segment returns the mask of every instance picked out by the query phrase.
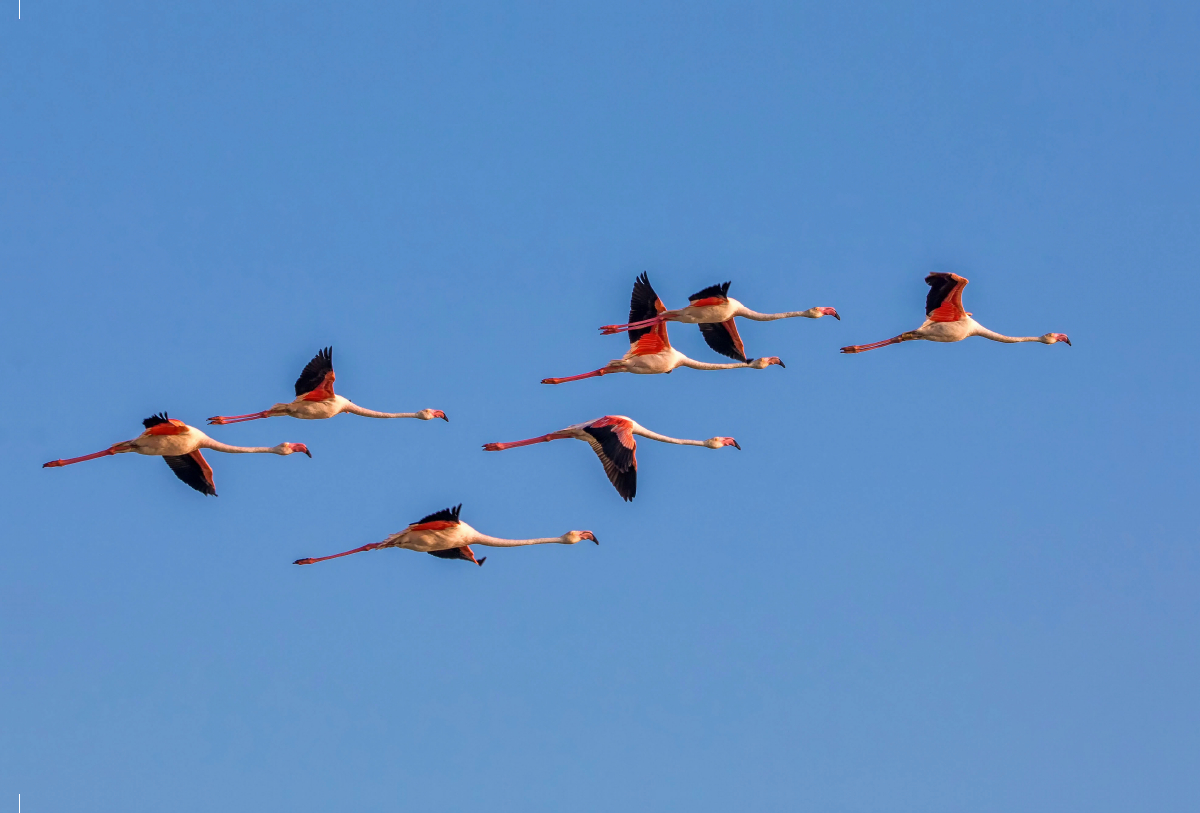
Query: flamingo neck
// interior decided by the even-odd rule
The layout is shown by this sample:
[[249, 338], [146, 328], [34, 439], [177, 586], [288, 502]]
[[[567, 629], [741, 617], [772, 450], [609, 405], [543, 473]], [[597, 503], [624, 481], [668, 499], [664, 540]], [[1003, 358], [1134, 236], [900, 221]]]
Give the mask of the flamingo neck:
[[1044, 342], [1043, 337], [1012, 337], [997, 333], [981, 326], [977, 326], [973, 334], [979, 336], [999, 342], [1008, 343], [1035, 342]]
[[700, 440], [678, 439], [660, 434], [647, 429], [638, 424], [634, 424], [632, 432], [637, 435], [661, 442], [679, 445], [700, 446], [704, 446], [705, 442]]
[[815, 318], [819, 315], [813, 311], [817, 309], [810, 309], [806, 311], [792, 312], [786, 312], [770, 314], [759, 313], [742, 306], [734, 315], [739, 316], [756, 321], [770, 321], [798, 317]]
[[268, 453], [281, 454], [282, 450], [278, 447], [246, 447], [234, 446], [219, 442], [209, 437], [205, 436], [198, 446], [220, 452], [229, 453]]
[[699, 370], [722, 370], [746, 368], [752, 366], [748, 363], [740, 363], [718, 364], [699, 362], [682, 355], [677, 366], [683, 366]]
[[565, 543], [564, 537], [530, 539], [524, 540], [514, 540], [498, 538], [476, 532], [472, 538], [462, 544], [475, 544], [493, 547], [513, 547], [557, 543]]
[[342, 407], [342, 411], [362, 416], [374, 418], [418, 418], [420, 413], [388, 413], [376, 411], [364, 408], [350, 402], [348, 402]]

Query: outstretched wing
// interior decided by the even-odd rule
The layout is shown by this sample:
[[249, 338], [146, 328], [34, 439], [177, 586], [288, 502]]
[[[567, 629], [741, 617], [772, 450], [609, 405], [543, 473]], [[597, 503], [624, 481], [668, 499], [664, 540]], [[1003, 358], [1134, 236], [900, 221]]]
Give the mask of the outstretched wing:
[[178, 478], [194, 489], [206, 495], [217, 496], [213, 479], [213, 472], [198, 449], [188, 454], [172, 456], [163, 456], [164, 460]]
[[749, 363], [744, 351], [744, 345], [736, 327], [734, 317], [720, 323], [702, 323], [698, 325], [705, 341], [712, 349], [720, 354], [744, 363]]
[[459, 515], [462, 505], [460, 504], [452, 508], [447, 508], [429, 515], [409, 526], [408, 530], [443, 530], [460, 523]]
[[936, 322], [953, 322], [964, 318], [967, 314], [962, 304], [962, 293], [969, 280], [956, 274], [941, 272], [929, 273], [925, 280], [930, 287], [926, 302], [926, 313], [929, 320]]
[[[643, 272], [636, 280], [632, 290], [629, 318], [630, 323], [638, 322], [653, 318], [667, 309], [663, 304], [649, 282], [647, 273]], [[634, 329], [628, 332], [631, 345], [636, 345], [639, 339], [655, 328], [651, 327]]]
[[727, 292], [732, 282], [728, 281], [722, 284], [710, 286], [696, 293], [689, 297], [689, 301], [692, 306], [703, 307], [722, 304], [728, 300]]
[[335, 377], [332, 362], [332, 347], [327, 347], [317, 353], [314, 357], [305, 367], [295, 383], [295, 393], [297, 397], [320, 389], [327, 392], [329, 396], [333, 395], [333, 384]]
[[602, 419], [584, 428], [588, 442], [599, 458], [610, 481], [624, 500], [631, 501], [636, 493], [637, 462], [636, 457], [636, 441], [628, 424], [617, 420]]

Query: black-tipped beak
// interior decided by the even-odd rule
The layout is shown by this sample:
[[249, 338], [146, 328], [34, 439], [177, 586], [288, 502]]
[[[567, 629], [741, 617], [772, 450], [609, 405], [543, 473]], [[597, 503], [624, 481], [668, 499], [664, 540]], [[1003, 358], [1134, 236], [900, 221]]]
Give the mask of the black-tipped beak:
[[781, 367], [786, 369], [786, 365], [781, 360], [778, 362]]
[[448, 423], [449, 421], [448, 417], [444, 414], [441, 417], [442, 419]]
[[307, 449], [305, 449], [304, 452], [311, 460], [313, 456], [311, 452]]
[[597, 537], [596, 538], [594, 534], [592, 536], [592, 541], [597, 545], [599, 545], [599, 541]]
[[841, 318], [839, 314], [835, 311], [832, 315], [840, 322]]
[[741, 448], [739, 444], [735, 441], [732, 444], [736, 449], [741, 450]]
[[1069, 345], [1067, 346], [1072, 346], [1072, 344], [1069, 338], [1064, 337], [1063, 341]]

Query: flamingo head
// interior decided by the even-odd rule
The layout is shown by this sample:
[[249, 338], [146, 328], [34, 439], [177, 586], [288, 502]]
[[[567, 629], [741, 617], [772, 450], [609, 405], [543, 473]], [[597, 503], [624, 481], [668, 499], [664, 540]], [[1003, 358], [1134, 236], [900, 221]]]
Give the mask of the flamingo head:
[[417, 417], [422, 420], [428, 420], [438, 418], [448, 422], [448, 418], [444, 412], [440, 410], [428, 409], [424, 409], [417, 413]]
[[299, 443], [280, 443], [275, 449], [276, 453], [284, 456], [299, 452], [304, 454], [311, 458], [311, 453], [305, 444]]
[[1042, 341], [1047, 344], [1053, 344], [1059, 342], [1063, 342], [1070, 346], [1071, 346], [1070, 340], [1066, 334], [1056, 333], [1049, 333], [1042, 337]]
[[705, 446], [712, 449], [717, 449], [729, 446], [735, 447], [740, 450], [740, 446], [734, 438], [730, 437], [715, 437], [709, 439], [704, 442]]
[[563, 543], [572, 545], [577, 543], [582, 540], [589, 540], [598, 545], [598, 540], [592, 532], [587, 530], [581, 531], [577, 531], [573, 530], [564, 535], [562, 539]]
[[786, 368], [786, 367], [779, 357], [760, 357], [750, 362], [750, 366], [755, 369], [764, 369], [769, 366], [776, 365]]
[[831, 316], [840, 321], [840, 316], [834, 307], [819, 307], [814, 309], [818, 312], [818, 318], [821, 316]]

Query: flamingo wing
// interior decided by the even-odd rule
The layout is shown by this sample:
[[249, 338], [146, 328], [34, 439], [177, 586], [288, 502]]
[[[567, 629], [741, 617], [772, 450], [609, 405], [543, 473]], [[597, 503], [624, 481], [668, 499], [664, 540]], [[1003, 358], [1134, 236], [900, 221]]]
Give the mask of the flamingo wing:
[[599, 458], [610, 481], [624, 500], [631, 501], [636, 493], [637, 462], [636, 457], [636, 441], [628, 424], [621, 421], [602, 419], [584, 428], [585, 438]]
[[709, 347], [720, 354], [744, 363], [749, 363], [744, 351], [744, 346], [736, 326], [734, 317], [720, 323], [702, 323], [698, 325], [705, 341]]
[[703, 307], [724, 304], [728, 299], [727, 293], [731, 283], [728, 281], [722, 284], [710, 286], [696, 293], [689, 297], [690, 304], [695, 307]]
[[409, 526], [408, 531], [431, 530], [444, 530], [460, 523], [459, 515], [462, 505], [460, 504], [452, 508], [446, 508], [425, 517]]
[[170, 421], [168, 415], [165, 411], [161, 413], [152, 415], [151, 417], [147, 418], [142, 421], [144, 428], [148, 429], [163, 424], [169, 423]]
[[969, 280], [953, 273], [935, 272], [928, 275], [924, 280], [930, 287], [926, 302], [926, 313], [929, 320], [936, 322], [953, 322], [964, 318], [967, 314], [962, 304], [962, 293]]
[[[630, 323], [638, 322], [650, 319], [666, 311], [665, 307], [649, 282], [647, 273], [643, 272], [636, 280], [632, 291], [629, 318]], [[631, 345], [636, 345], [639, 339], [656, 328], [656, 327], [632, 329], [628, 332]]]
[[333, 396], [333, 384], [335, 377], [332, 362], [332, 347], [327, 347], [317, 353], [314, 357], [305, 367], [295, 383], [295, 396], [300, 396], [320, 390], [328, 396]]
[[429, 554], [439, 558], [457, 560], [465, 560], [475, 563], [481, 567], [488, 557], [477, 559], [469, 546], [462, 546], [462, 547], [433, 551], [428, 551]]
[[198, 449], [188, 454], [163, 457], [167, 464], [178, 478], [189, 486], [205, 495], [217, 496], [211, 468]]

